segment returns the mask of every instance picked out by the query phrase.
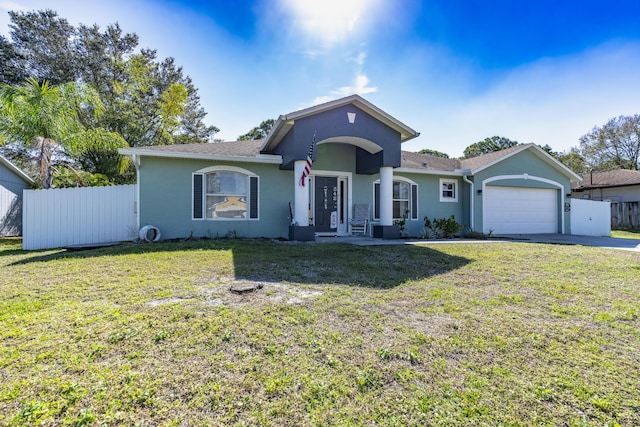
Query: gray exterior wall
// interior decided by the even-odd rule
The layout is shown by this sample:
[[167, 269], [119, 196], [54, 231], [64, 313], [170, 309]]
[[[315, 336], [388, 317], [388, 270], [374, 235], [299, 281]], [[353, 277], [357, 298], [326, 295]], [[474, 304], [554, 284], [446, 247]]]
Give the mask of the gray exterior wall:
[[[140, 226], [153, 225], [159, 228], [163, 239], [183, 238], [191, 236], [196, 237], [221, 237], [231, 233], [245, 237], [255, 237], [284, 238], [288, 236], [288, 227], [290, 223], [289, 202], [293, 202], [293, 172], [280, 170], [278, 165], [230, 162], [226, 163], [198, 160], [143, 157], [139, 169], [139, 198]], [[249, 170], [259, 176], [259, 220], [220, 220], [192, 219], [192, 174], [200, 169], [217, 165], [233, 166]]]
[[[558, 190], [558, 201], [559, 205], [558, 220], [559, 228], [557, 232], [561, 232], [561, 225], [562, 210], [565, 202], [570, 202], [566, 195], [571, 193], [570, 178], [529, 150], [525, 150], [492, 166], [485, 169], [469, 179], [474, 182], [474, 208], [475, 214], [474, 231], [481, 232], [483, 228], [482, 205], [483, 201], [482, 194], [477, 194], [482, 188], [484, 181], [493, 177], [505, 175], [521, 175], [526, 174], [532, 177], [541, 177], [558, 183], [563, 186], [563, 190]], [[492, 181], [486, 185], [536, 188], [550, 188], [557, 189], [556, 186], [531, 179], [513, 179], [509, 180]], [[565, 234], [570, 233], [570, 214], [564, 213]]]
[[[163, 238], [208, 237], [221, 237], [231, 233], [244, 237], [287, 238], [290, 221], [289, 202], [293, 202], [295, 182], [292, 171], [282, 170], [277, 165], [231, 162], [227, 163], [199, 160], [143, 157], [139, 169], [139, 200], [140, 226], [153, 225], [159, 228]], [[222, 220], [192, 219], [192, 177], [194, 172], [211, 166], [231, 166], [243, 168], [259, 176], [259, 220]], [[458, 183], [461, 193], [457, 202], [439, 202], [439, 176], [419, 174], [396, 173], [393, 175], [411, 180], [418, 185], [418, 218], [406, 221], [406, 232], [411, 236], [419, 236], [423, 233], [425, 216], [432, 218], [444, 218], [454, 214], [457, 221], [464, 224], [468, 223], [466, 203], [468, 192], [459, 178]], [[352, 177], [352, 204], [369, 203], [373, 217], [374, 193], [374, 182], [379, 179], [379, 174], [356, 174], [356, 147], [349, 144], [318, 144], [312, 171], [349, 172]]]
[[8, 169], [4, 164], [0, 163], [0, 236], [17, 236], [22, 234], [22, 193], [24, 189], [28, 189], [32, 186], [11, 170]]
[[590, 189], [582, 191], [573, 191], [573, 198], [593, 200], [597, 201], [608, 200], [612, 202], [636, 202], [640, 201], [640, 185], [629, 185], [631, 186], [604, 188]]
[[[361, 149], [355, 164], [359, 167], [362, 173], [368, 173], [381, 166], [389, 166], [396, 167], [400, 166], [400, 133], [387, 126], [355, 106], [350, 105], [340, 107], [311, 116], [296, 120], [295, 125], [287, 134], [271, 154], [278, 154], [283, 156], [283, 169], [293, 169], [293, 161], [298, 160], [305, 160], [315, 132], [316, 143], [332, 137], [356, 137], [368, 140], [378, 145], [383, 150], [373, 155]], [[348, 123], [347, 112], [356, 112], [355, 124]], [[316, 159], [320, 158], [316, 154]]]

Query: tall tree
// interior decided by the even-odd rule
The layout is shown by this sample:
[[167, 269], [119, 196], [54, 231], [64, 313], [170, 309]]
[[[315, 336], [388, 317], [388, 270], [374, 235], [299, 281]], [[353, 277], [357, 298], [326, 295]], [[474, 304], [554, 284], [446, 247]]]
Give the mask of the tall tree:
[[469, 158], [513, 147], [520, 144], [520, 143], [501, 136], [494, 136], [475, 143], [467, 147], [463, 152], [464, 158]]
[[59, 18], [56, 12], [49, 10], [34, 12], [20, 12], [10, 11], [10, 34], [14, 48], [18, 55], [19, 61], [27, 76], [32, 77], [40, 81], [47, 80], [53, 85], [75, 81], [77, 76], [74, 45], [75, 29], [67, 20]]
[[25, 72], [20, 55], [17, 52], [14, 45], [3, 36], [0, 35], [0, 64], [1, 69], [0, 76], [0, 84], [18, 84], [26, 78]]
[[580, 138], [580, 150], [585, 160], [586, 168], [590, 170], [632, 169], [640, 170], [640, 115], [636, 114], [632, 116], [621, 116], [611, 119], [601, 127], [595, 127], [587, 134]]
[[585, 165], [585, 160], [578, 148], [574, 147], [569, 150], [569, 151], [558, 154], [557, 159], [563, 164], [576, 173], [584, 173], [588, 171]]
[[271, 119], [267, 119], [269, 120], [262, 121], [259, 126], [255, 127], [251, 130], [245, 134], [238, 137], [238, 141], [249, 140], [258, 140], [265, 139], [274, 125], [276, 120]]
[[50, 85], [46, 80], [41, 84], [35, 78], [31, 78], [18, 86], [3, 85], [0, 89], [0, 131], [3, 136], [2, 142], [18, 144], [37, 149], [39, 169], [37, 181], [42, 188], [50, 188], [52, 181], [52, 165], [55, 160], [54, 155], [58, 149], [71, 158], [77, 158], [88, 150], [100, 149], [113, 151], [120, 147], [127, 147], [126, 142], [120, 135], [97, 128], [86, 130], [81, 121], [81, 116], [99, 116], [104, 108], [96, 91], [85, 84], [67, 83], [58, 86]]
[[[134, 33], [125, 33], [118, 24], [109, 25], [104, 32], [97, 25], [89, 26], [81, 24], [76, 28], [50, 10], [32, 12], [11, 12], [11, 42], [0, 39], [0, 54], [11, 60], [0, 63], [0, 81], [16, 84], [15, 71], [9, 64], [17, 64], [19, 70], [41, 82], [46, 79], [53, 85], [74, 81], [89, 84], [97, 90], [105, 106], [105, 114], [97, 118], [86, 118], [84, 125], [101, 127], [122, 134], [131, 146], [183, 143], [207, 142], [220, 130], [203, 122], [206, 113], [201, 106], [197, 89], [172, 58], [158, 60], [156, 51], [151, 49], [138, 49], [138, 36]], [[179, 89], [180, 84], [185, 90]]]

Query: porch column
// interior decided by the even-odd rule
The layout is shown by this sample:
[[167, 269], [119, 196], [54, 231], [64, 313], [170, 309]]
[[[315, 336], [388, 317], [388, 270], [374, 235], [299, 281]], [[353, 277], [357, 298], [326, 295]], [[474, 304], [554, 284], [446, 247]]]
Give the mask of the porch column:
[[391, 167], [385, 166], [380, 168], [380, 224], [383, 226], [389, 226], [393, 225], [393, 168]]
[[300, 180], [304, 169], [306, 165], [306, 160], [296, 160], [294, 164], [294, 207], [293, 224], [289, 228], [289, 240], [304, 241], [311, 241], [315, 240], [315, 227], [309, 225], [308, 211], [309, 207], [309, 179], [305, 177], [305, 186], [300, 185]]
[[393, 167], [384, 166], [381, 167], [379, 172], [380, 176], [380, 192], [379, 196], [380, 216], [380, 225], [374, 225], [373, 230], [373, 236], [378, 238], [389, 239], [397, 239], [400, 237], [399, 226], [393, 224]]
[[296, 226], [309, 226], [308, 214], [309, 198], [309, 193], [308, 189], [309, 181], [307, 176], [305, 186], [300, 186], [300, 181], [306, 162], [305, 160], [297, 160], [294, 164], [294, 217], [293, 219]]

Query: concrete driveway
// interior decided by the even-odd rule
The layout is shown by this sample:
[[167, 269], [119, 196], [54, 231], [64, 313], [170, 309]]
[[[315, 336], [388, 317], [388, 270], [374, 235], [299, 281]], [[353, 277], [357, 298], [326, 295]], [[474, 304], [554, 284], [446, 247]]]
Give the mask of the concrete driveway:
[[627, 250], [640, 252], [640, 239], [625, 239], [609, 237], [591, 236], [584, 236], [560, 234], [524, 234], [520, 235], [503, 235], [495, 237], [516, 241], [536, 243], [560, 244], [571, 245], [580, 245], [605, 248]]
[[464, 243], [496, 243], [508, 241], [531, 243], [538, 243], [572, 245], [578, 245], [625, 250], [640, 252], [640, 239], [621, 239], [608, 237], [581, 236], [560, 234], [523, 234], [519, 235], [499, 235], [487, 240], [473, 239], [412, 240], [385, 240], [362, 236], [324, 237], [317, 237], [315, 241], [319, 243], [334, 242], [338, 242], [351, 244], [359, 246], [373, 246], [407, 244], [441, 244]]

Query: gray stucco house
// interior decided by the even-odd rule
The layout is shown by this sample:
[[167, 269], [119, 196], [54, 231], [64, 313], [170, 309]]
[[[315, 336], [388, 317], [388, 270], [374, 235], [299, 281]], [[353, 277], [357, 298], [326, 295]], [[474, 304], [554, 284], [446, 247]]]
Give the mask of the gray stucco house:
[[[375, 237], [392, 238], [399, 236], [395, 220], [406, 217], [405, 231], [412, 236], [420, 236], [424, 228], [424, 217], [443, 218], [454, 215], [457, 221], [478, 232], [501, 234], [526, 233], [570, 233], [570, 218], [564, 206], [570, 201], [571, 183], [581, 178], [532, 143], [466, 160], [447, 159], [403, 151], [400, 145], [420, 134], [361, 97], [354, 95], [281, 116], [265, 140], [179, 145], [121, 149], [120, 153], [130, 156], [137, 168], [139, 189], [138, 204], [139, 226], [152, 225], [159, 228], [166, 239], [190, 236], [223, 236], [229, 233], [247, 237], [281, 237], [299, 240], [311, 240], [316, 235], [348, 235], [355, 205], [370, 205], [371, 232]], [[308, 175], [305, 170], [312, 141], [315, 149], [311, 155], [313, 162]]]
[[35, 182], [21, 170], [6, 158], [0, 155], [0, 236], [17, 236], [22, 234], [22, 204], [23, 190], [31, 188]]
[[634, 170], [619, 169], [610, 171], [594, 172], [583, 174], [581, 182], [572, 183], [572, 187], [573, 197], [582, 199], [595, 200], [608, 200], [612, 202], [640, 202], [640, 171]]

